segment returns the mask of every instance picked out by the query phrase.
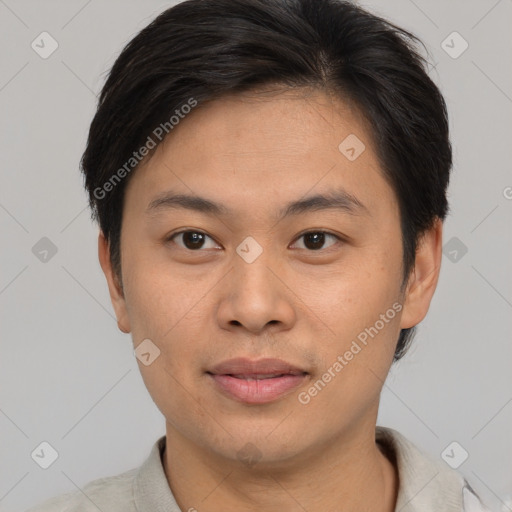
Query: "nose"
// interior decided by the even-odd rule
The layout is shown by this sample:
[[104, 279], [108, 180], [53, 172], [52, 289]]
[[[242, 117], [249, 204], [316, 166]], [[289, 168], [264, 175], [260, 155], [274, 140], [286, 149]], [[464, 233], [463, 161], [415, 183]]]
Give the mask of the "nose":
[[272, 330], [287, 330], [291, 328], [296, 319], [296, 309], [294, 303], [294, 294], [287, 284], [286, 273], [264, 251], [258, 258], [250, 263], [237, 255], [234, 259], [234, 267], [229, 274], [229, 279], [223, 292], [221, 302], [217, 311], [219, 322], [222, 328], [230, 330], [243, 328], [252, 333], [257, 334], [273, 325]]

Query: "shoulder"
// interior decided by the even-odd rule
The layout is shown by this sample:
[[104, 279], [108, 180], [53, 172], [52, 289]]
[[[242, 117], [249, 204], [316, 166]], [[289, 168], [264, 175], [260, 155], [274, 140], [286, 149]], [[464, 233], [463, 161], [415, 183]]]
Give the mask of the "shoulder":
[[133, 491], [133, 482], [138, 470], [139, 469], [135, 468], [118, 475], [101, 478], [91, 481], [80, 490], [70, 492], [48, 499], [40, 504], [27, 510], [26, 512], [98, 512], [99, 509], [103, 512], [136, 512]]

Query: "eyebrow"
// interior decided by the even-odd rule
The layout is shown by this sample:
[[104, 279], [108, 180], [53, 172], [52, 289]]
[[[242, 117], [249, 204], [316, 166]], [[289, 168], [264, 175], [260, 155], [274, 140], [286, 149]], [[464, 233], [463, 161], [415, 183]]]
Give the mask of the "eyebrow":
[[[368, 208], [356, 197], [343, 189], [340, 189], [323, 194], [318, 194], [290, 202], [278, 212], [278, 221], [287, 217], [315, 211], [330, 210], [337, 210], [351, 215], [370, 214]], [[169, 191], [161, 194], [151, 201], [146, 209], [146, 214], [152, 216], [169, 209], [185, 209], [216, 216], [234, 216], [235, 213], [224, 205], [199, 196], [179, 194]]]

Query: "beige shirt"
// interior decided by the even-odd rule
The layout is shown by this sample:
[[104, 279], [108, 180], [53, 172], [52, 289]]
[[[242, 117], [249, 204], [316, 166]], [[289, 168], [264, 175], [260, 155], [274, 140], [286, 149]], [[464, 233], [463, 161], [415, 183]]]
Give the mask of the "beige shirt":
[[[435, 460], [426, 455], [397, 431], [389, 428], [376, 426], [376, 439], [388, 456], [395, 462], [399, 476], [399, 487], [395, 512], [489, 512], [483, 506], [464, 478], [441, 459]], [[185, 512], [178, 507], [167, 481], [162, 462], [162, 455], [167, 437], [163, 436], [155, 442], [148, 457], [140, 467], [132, 469], [121, 474], [95, 480], [83, 487], [82, 491], [75, 491], [52, 498], [26, 512], [107, 512]]]

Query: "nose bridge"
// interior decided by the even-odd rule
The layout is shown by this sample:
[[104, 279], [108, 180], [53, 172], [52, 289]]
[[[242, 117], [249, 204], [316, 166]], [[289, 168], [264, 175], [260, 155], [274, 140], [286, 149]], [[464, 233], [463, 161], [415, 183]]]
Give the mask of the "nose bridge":
[[269, 246], [269, 236], [256, 235], [257, 238], [248, 234], [240, 243], [236, 248], [236, 253], [245, 264], [251, 265], [260, 259], [260, 261], [267, 259], [270, 251]]
[[275, 279], [268, 267], [272, 267], [272, 252], [269, 246], [270, 241], [269, 237], [258, 236], [259, 242], [252, 236], [246, 236], [236, 248], [236, 256], [234, 259], [235, 283], [253, 294], [258, 294], [263, 290], [269, 291], [274, 288], [272, 280]]
[[226, 291], [223, 295], [222, 303], [219, 310], [219, 321], [226, 327], [236, 325], [241, 325], [253, 332], [261, 331], [267, 324], [279, 322], [289, 327], [295, 315], [292, 305], [286, 292], [286, 288], [274, 274], [276, 265], [272, 249], [268, 249], [266, 241], [270, 240], [270, 237], [260, 236], [261, 244], [257, 241], [256, 237], [248, 236], [239, 245], [234, 256], [230, 282]]

